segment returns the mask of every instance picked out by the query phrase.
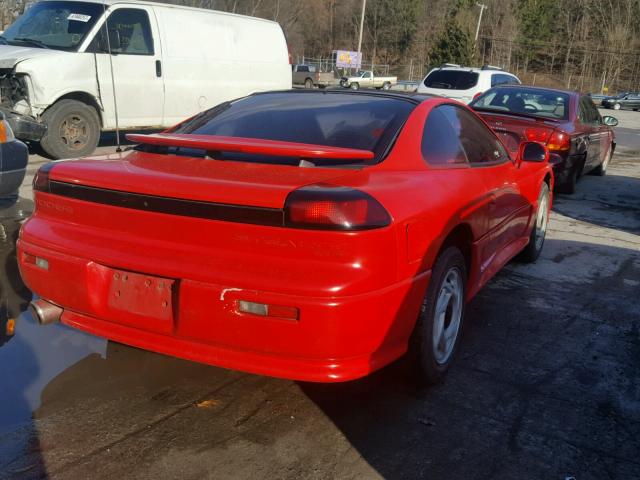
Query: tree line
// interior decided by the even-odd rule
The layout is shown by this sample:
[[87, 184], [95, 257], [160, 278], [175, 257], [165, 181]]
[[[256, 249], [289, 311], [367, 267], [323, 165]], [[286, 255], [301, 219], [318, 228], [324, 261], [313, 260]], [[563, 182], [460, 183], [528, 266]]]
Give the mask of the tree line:
[[[406, 79], [420, 80], [431, 67], [448, 62], [469, 66], [494, 65], [515, 73], [528, 83], [598, 92], [604, 88], [611, 92], [626, 90], [640, 90], [640, 0], [367, 0], [362, 47], [365, 62]], [[362, 0], [161, 0], [166, 2], [261, 17], [277, 21], [282, 25], [293, 58], [331, 59], [334, 50], [357, 50]], [[0, 0], [0, 16], [5, 26], [32, 0]], [[479, 2], [486, 5], [476, 40], [475, 36], [480, 12]]]

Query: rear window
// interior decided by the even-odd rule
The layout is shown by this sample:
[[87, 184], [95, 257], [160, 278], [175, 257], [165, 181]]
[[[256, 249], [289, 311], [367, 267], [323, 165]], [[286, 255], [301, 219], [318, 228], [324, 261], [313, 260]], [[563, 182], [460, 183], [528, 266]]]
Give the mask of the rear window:
[[[173, 133], [201, 135], [213, 135], [254, 138], [369, 150], [375, 153], [374, 163], [382, 159], [394, 138], [415, 106], [413, 101], [382, 96], [339, 93], [291, 93], [279, 92], [254, 95], [232, 102], [222, 104], [197, 116], [178, 127]], [[299, 160], [279, 158], [272, 159], [237, 153], [216, 152], [216, 158], [234, 159], [245, 161], [259, 161], [263, 163], [297, 163]], [[314, 160], [317, 165], [323, 160]]]
[[429, 88], [459, 90], [466, 90], [472, 88], [477, 85], [479, 76], [478, 73], [474, 72], [458, 70], [434, 70], [425, 78], [424, 85]]
[[520, 88], [505, 88], [497, 87], [489, 90], [469, 105], [476, 110], [505, 112], [554, 119], [567, 119], [569, 107], [569, 94], [553, 90]]

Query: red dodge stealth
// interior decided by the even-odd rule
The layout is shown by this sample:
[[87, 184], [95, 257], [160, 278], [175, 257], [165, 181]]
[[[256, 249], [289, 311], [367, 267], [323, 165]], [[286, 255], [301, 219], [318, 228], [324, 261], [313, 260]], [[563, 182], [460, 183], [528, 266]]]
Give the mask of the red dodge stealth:
[[307, 381], [330, 382], [350, 380], [367, 375], [410, 351], [425, 380], [438, 381], [448, 369], [459, 340], [466, 303], [514, 256], [533, 262], [542, 250], [552, 198], [553, 174], [546, 146], [535, 142], [522, 143], [516, 155], [508, 152], [493, 131], [470, 108], [449, 99], [387, 92], [326, 91], [266, 92], [219, 105], [161, 134], [127, 136], [139, 145], [124, 153], [92, 158], [53, 162], [41, 167], [34, 180], [35, 212], [22, 228], [17, 248], [23, 281], [41, 298], [31, 303], [31, 313], [43, 324], [58, 321], [86, 332], [145, 349], [226, 368]]

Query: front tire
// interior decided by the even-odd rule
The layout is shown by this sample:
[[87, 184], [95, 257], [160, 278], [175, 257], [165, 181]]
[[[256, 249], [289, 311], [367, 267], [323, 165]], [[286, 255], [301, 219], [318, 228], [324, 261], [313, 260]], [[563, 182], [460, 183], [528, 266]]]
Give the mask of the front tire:
[[549, 215], [550, 195], [550, 191], [547, 184], [543, 182], [538, 199], [538, 207], [536, 213], [535, 223], [529, 238], [529, 242], [520, 255], [520, 260], [527, 263], [535, 262], [539, 256], [542, 250], [546, 236]]
[[43, 113], [42, 120], [47, 126], [47, 131], [40, 142], [42, 149], [49, 155], [55, 159], [59, 159], [85, 156], [91, 154], [97, 147], [100, 137], [100, 122], [97, 112], [93, 107], [76, 100], [60, 100]]
[[353, 82], [352, 84], [351, 82], [350, 88], [354, 90], [358, 90], [360, 88], [359, 83], [355, 82]]
[[458, 248], [453, 246], [445, 249], [438, 257], [432, 272], [432, 276], [421, 309], [420, 315], [411, 340], [412, 359], [417, 361], [419, 380], [431, 384], [440, 382], [449, 368], [458, 345], [466, 306], [467, 269], [464, 257]]
[[613, 109], [615, 110], [619, 110], [621, 109], [621, 105], [618, 103], [617, 103], [613, 105]]

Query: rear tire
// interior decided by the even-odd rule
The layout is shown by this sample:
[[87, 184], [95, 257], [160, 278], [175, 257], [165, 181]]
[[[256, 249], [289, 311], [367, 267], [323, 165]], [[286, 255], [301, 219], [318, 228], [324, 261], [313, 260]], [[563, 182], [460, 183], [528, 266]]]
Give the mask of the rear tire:
[[519, 259], [524, 262], [529, 263], [535, 262], [541, 253], [545, 240], [549, 215], [550, 191], [546, 182], [542, 184], [538, 199], [538, 208], [536, 212], [536, 219], [529, 238], [529, 242], [520, 254]]
[[311, 79], [307, 78], [305, 81], [304, 86], [305, 84], [305, 88], [310, 89], [312, 89], [314, 87], [313, 82]]
[[570, 178], [563, 183], [557, 186], [557, 191], [561, 193], [568, 194], [574, 194], [576, 190], [577, 183], [579, 175], [579, 166], [574, 166], [571, 172]]
[[450, 366], [459, 342], [464, 316], [466, 304], [466, 295], [467, 275], [465, 258], [457, 247], [452, 246], [445, 249], [438, 257], [433, 268], [432, 275], [411, 340], [410, 349], [410, 360], [416, 363], [419, 382], [433, 384], [441, 381]]
[[391, 88], [391, 84], [389, 82], [385, 82], [382, 87], [383, 90], [389, 90]]
[[94, 108], [80, 101], [67, 99], [59, 101], [43, 113], [42, 120], [47, 126], [47, 131], [40, 142], [42, 149], [49, 155], [55, 159], [59, 159], [85, 156], [93, 153], [99, 142], [101, 130], [99, 116]]

